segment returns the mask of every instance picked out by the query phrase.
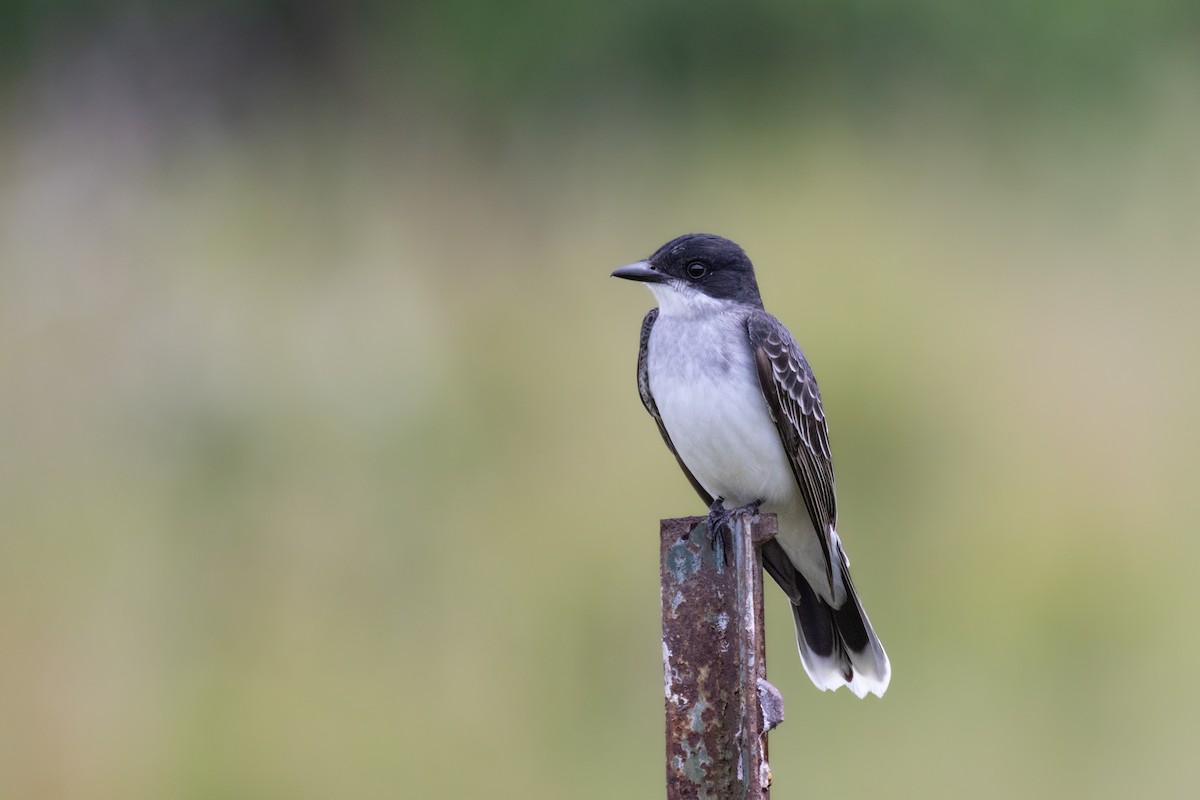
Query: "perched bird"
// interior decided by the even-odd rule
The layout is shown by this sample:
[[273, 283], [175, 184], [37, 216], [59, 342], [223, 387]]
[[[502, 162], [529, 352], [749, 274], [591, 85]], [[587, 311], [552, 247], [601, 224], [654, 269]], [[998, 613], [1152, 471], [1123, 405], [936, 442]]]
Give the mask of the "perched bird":
[[824, 691], [845, 685], [860, 698], [870, 692], [882, 697], [890, 681], [890, 663], [851, 584], [848, 560], [838, 534], [833, 471], [825, 415], [814, 375], [788, 328], [764, 310], [751, 261], [739, 245], [716, 235], [688, 234], [664, 244], [649, 259], [616, 269], [612, 276], [646, 283], [659, 303], [645, 317], [641, 331], [637, 381], [641, 399], [690, 482], [714, 515], [725, 511], [725, 505], [753, 505], [778, 516], [778, 536], [761, 547], [764, 567], [791, 600], [801, 662], [815, 685]]

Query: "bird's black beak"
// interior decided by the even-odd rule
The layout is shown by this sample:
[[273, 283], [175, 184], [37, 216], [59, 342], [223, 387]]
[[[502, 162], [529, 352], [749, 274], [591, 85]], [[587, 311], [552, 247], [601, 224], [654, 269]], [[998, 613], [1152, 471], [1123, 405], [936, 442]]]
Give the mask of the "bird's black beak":
[[611, 276], [636, 281], [654, 283], [661, 283], [666, 280], [666, 276], [656, 270], [646, 261], [641, 261], [618, 268], [612, 272]]

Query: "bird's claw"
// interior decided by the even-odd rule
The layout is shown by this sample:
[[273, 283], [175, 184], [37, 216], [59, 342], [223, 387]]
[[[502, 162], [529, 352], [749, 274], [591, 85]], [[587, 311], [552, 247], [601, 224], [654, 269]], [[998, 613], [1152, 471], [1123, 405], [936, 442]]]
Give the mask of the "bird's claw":
[[732, 546], [732, 534], [729, 524], [729, 518], [732, 512], [725, 508], [723, 498], [717, 497], [710, 507], [707, 520], [708, 534], [712, 546], [722, 564], [728, 564], [727, 549]]
[[723, 563], [728, 563], [728, 558], [726, 554], [732, 546], [732, 530], [730, 524], [730, 520], [733, 516], [744, 513], [754, 516], [758, 515], [762, 504], [765, 500], [759, 499], [740, 507], [729, 509], [725, 508], [723, 498], [717, 497], [709, 508], [707, 520], [710, 541], [714, 549], [717, 550]]

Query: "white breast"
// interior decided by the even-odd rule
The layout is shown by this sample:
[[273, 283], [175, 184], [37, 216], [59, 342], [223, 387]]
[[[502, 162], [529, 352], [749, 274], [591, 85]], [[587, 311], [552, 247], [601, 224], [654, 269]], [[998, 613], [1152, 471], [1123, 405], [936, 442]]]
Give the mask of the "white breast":
[[[683, 308], [660, 302], [661, 311], [650, 338], [648, 359], [650, 388], [674, 446], [692, 473], [710, 494], [725, 498], [728, 508], [763, 499], [770, 505], [792, 504], [796, 497], [796, 482], [762, 395], [745, 330], [745, 308], [731, 305], [714, 308]], [[715, 304], [719, 302], [704, 297], [704, 303]]]

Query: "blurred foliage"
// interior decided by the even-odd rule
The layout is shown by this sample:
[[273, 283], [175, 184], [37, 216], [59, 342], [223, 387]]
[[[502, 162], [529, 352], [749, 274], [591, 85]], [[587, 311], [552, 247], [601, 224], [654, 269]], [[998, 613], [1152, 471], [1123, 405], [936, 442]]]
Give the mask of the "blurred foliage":
[[550, 110], [566, 111], [632, 92], [646, 104], [669, 111], [699, 105], [750, 115], [770, 104], [852, 97], [865, 106], [890, 98], [904, 101], [913, 85], [954, 92], [984, 105], [1000, 103], [1019, 108], [1070, 96], [1107, 100], [1137, 91], [1141, 72], [1155, 69], [1165, 54], [1193, 58], [1200, 40], [1200, 7], [1187, 0], [1093, 3], [1076, 0], [990, 0], [968, 4], [921, 0], [900, 4], [878, 0], [756, 0], [746, 3], [658, 1], [566, 4], [546, 0], [413, 2], [306, 0], [197, 1], [63, 0], [53, 3], [11, 2], [0, 13], [0, 52], [10, 74], [20, 69], [45, 42], [76, 39], [115, 21], [137, 19], [186, 29], [213, 25], [256, 30], [259, 43], [285, 55], [293, 68], [318, 66], [337, 92], [382, 81], [412, 83], [491, 115], [506, 116]]
[[9, 3], [0, 32], [7, 79], [0, 118], [0, 798], [627, 797], [661, 794], [662, 738], [656, 519], [701, 510], [637, 400], [633, 372], [638, 324], [652, 297], [607, 275], [684, 230], [713, 230], [742, 242], [756, 262], [768, 307], [794, 330], [818, 373], [831, 423], [843, 532], [865, 604], [892, 657], [896, 677], [882, 702], [816, 692], [803, 674], [778, 592], [767, 599], [771, 677], [786, 697], [788, 718], [770, 739], [776, 795], [936, 797], [1191, 797], [1200, 646], [1192, 581], [1199, 553], [1191, 504], [1200, 448], [1197, 297], [1200, 293], [1200, 91], [1187, 46], [1196, 14], [1187, 4], [828, 3], [725, 5], [382, 4]]

